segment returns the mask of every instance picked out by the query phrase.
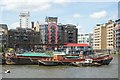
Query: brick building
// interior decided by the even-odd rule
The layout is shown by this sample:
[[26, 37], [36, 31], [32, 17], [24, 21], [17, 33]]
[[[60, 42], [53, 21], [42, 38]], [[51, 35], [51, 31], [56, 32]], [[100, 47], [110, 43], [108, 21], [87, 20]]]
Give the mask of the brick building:
[[10, 29], [8, 32], [8, 44], [9, 48], [14, 48], [16, 50], [18, 48], [28, 50], [34, 49], [34, 47], [36, 44], [40, 44], [40, 35], [39, 37], [40, 33], [33, 30], [29, 28], [23, 28], [19, 27], [15, 29]]

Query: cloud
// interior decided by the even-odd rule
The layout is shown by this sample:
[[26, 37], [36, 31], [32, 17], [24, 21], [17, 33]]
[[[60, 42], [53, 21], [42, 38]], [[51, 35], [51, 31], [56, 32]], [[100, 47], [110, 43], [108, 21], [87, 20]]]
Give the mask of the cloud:
[[9, 27], [9, 29], [16, 29], [16, 27], [19, 27], [19, 22], [16, 22], [12, 23]]
[[63, 3], [70, 2], [72, 0], [52, 0], [56, 3]]
[[64, 6], [70, 2], [72, 2], [72, 0], [53, 0], [54, 3], [56, 3], [60, 4]]
[[79, 14], [77, 13], [72, 16], [75, 18], [79, 18], [83, 17]]
[[[15, 22], [13, 23], [9, 26], [7, 27], [10, 29], [16, 29], [17, 27], [21, 27], [20, 26], [19, 22]], [[29, 23], [29, 27], [31, 27], [31, 23]], [[25, 28], [24, 26], [23, 28]]]
[[95, 12], [89, 16], [92, 18], [97, 19], [105, 18], [107, 16], [107, 12], [104, 10], [103, 10], [99, 12]]
[[4, 10], [10, 10], [17, 11], [15, 10], [20, 11], [20, 10], [29, 11], [37, 11], [50, 9], [53, 3], [57, 3], [63, 5], [64, 5], [72, 0], [8, 0], [10, 1], [6, 0], [0, 0], [0, 7], [3, 7]]
[[46, 1], [42, 0], [18, 0], [20, 1], [16, 0], [8, 0], [10, 1], [6, 0], [3, 0], [1, 6], [6, 10], [12, 10], [16, 11], [17, 9], [17, 11], [21, 10], [34, 11], [45, 10], [50, 8], [51, 6], [51, 4], [52, 0], [44, 0]]
[[85, 30], [83, 26], [79, 25], [77, 25], [78, 30], [78, 34], [86, 32], [85, 31]]
[[118, 19], [118, 17], [117, 12], [116, 14], [110, 15], [108, 18], [108, 20], [113, 20], [113, 21]]
[[118, 17], [118, 15], [116, 14], [112, 16], [112, 19], [117, 19]]

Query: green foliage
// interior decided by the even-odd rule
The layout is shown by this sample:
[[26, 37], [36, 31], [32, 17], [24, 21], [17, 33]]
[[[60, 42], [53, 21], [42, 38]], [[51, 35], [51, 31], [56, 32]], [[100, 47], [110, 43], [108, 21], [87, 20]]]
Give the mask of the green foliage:
[[2, 45], [0, 45], [0, 52], [2, 52]]
[[3, 52], [4, 51], [4, 47], [1, 43], [0, 45], [0, 52]]

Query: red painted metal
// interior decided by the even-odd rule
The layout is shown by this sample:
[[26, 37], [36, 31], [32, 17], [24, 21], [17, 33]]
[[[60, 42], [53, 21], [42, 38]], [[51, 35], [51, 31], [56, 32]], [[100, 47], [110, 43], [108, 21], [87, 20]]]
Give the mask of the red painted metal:
[[63, 46], [84, 46], [82, 47], [86, 46], [90, 46], [87, 44], [85, 44], [81, 43], [83, 44], [72, 43], [68, 43]]

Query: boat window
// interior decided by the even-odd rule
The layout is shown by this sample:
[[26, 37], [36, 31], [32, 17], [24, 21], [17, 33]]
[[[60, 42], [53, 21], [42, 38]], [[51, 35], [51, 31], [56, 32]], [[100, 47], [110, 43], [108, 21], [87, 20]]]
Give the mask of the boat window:
[[96, 57], [101, 57], [105, 55], [106, 54], [95, 54]]
[[95, 56], [93, 55], [89, 55], [90, 58], [93, 58]]

